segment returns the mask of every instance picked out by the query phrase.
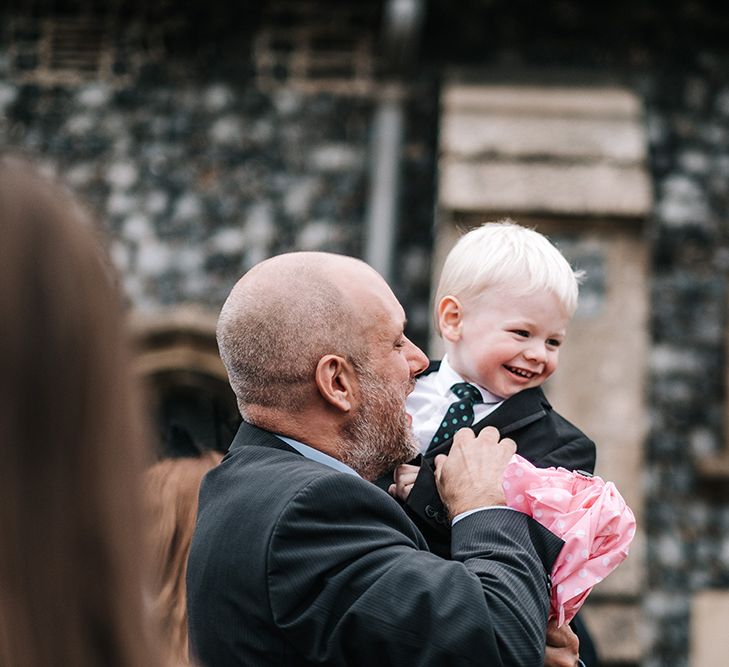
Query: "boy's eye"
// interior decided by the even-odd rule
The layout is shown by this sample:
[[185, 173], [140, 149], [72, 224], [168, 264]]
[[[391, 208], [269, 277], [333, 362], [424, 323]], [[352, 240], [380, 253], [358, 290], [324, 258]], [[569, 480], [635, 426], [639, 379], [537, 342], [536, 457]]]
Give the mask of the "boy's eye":
[[525, 330], [513, 330], [512, 333], [525, 338], [529, 337], [529, 332]]
[[548, 339], [547, 342], [548, 345], [554, 347], [558, 347], [560, 346], [562, 341], [557, 339]]

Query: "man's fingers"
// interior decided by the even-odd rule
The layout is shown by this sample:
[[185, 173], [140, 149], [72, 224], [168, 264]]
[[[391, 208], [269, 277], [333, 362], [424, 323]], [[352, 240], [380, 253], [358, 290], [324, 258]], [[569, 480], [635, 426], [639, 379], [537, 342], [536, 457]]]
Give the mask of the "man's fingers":
[[500, 437], [499, 431], [496, 427], [492, 426], [487, 426], [481, 430], [479, 434], [479, 439], [485, 439], [490, 440], [494, 442], [498, 442]]
[[567, 623], [558, 629], [555, 619], [551, 619], [547, 626], [545, 660], [545, 667], [574, 667], [578, 664], [579, 656], [579, 640]]
[[439, 454], [435, 457], [434, 464], [435, 467], [434, 476], [438, 484], [442, 475], [443, 467], [446, 462], [448, 458], [445, 454]]
[[512, 455], [516, 448], [515, 442], [509, 438], [500, 439], [501, 437], [499, 432], [494, 426], [488, 426], [481, 430], [477, 438], [480, 443], [497, 444], [504, 447], [504, 449], [509, 450], [513, 448]]
[[486, 427], [476, 437], [471, 429], [465, 428], [458, 431], [455, 435], [452, 447], [447, 457], [441, 456], [436, 458], [435, 481], [442, 499], [452, 517], [471, 509], [490, 506], [502, 506], [506, 503], [502, 484], [504, 471], [516, 450], [516, 445], [513, 440], [506, 438], [500, 441], [500, 434], [495, 427]]
[[419, 467], [406, 464], [402, 464], [396, 468], [393, 474], [393, 478], [398, 485], [409, 484], [413, 484], [415, 481], [419, 473]]
[[455, 435], [449, 456], [459, 455], [472, 456], [466, 452], [474, 449], [489, 452], [491, 463], [495, 468], [503, 468], [511, 457], [516, 453], [516, 443], [510, 438], [500, 439], [499, 431], [495, 427], [487, 426], [476, 436], [471, 429], [467, 428], [460, 429]]
[[462, 446], [467, 443], [475, 439], [476, 437], [472, 429], [465, 427], [460, 429], [454, 434], [452, 447], [458, 446]]
[[509, 438], [505, 438], [499, 442], [499, 445], [503, 447], [507, 452], [509, 458], [516, 453], [517, 447], [515, 441]]
[[555, 619], [550, 619], [548, 624], [546, 633], [547, 645], [557, 647], [569, 647], [577, 651], [579, 650], [579, 639], [568, 624], [558, 627]]
[[395, 469], [393, 473], [394, 484], [391, 484], [388, 488], [388, 493], [401, 500], [405, 501], [409, 495], [414, 485], [419, 473], [419, 467], [406, 464], [402, 464]]
[[497, 442], [501, 440], [501, 436], [499, 430], [495, 427], [490, 425], [485, 427], [479, 432], [478, 437], [480, 439], [484, 439], [492, 441]]
[[412, 490], [414, 484], [396, 484], [392, 483], [388, 488], [388, 493], [394, 497], [404, 501], [406, 500]]

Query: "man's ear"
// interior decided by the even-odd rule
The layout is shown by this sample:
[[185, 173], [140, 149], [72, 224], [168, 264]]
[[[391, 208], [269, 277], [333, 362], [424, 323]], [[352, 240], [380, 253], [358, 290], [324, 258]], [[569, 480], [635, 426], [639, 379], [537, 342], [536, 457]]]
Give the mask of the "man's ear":
[[316, 368], [315, 379], [319, 393], [325, 401], [335, 408], [343, 412], [349, 412], [352, 408], [354, 397], [353, 390], [354, 370], [351, 364], [344, 358], [336, 355], [326, 355], [319, 360]]
[[454, 342], [460, 339], [463, 319], [463, 307], [460, 301], [454, 296], [448, 295], [440, 300], [437, 311], [439, 327], [441, 335], [447, 341]]

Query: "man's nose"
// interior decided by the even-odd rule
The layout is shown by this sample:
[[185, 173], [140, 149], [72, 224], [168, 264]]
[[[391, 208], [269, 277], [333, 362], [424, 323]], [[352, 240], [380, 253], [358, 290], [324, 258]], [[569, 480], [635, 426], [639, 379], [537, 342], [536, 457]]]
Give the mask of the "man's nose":
[[419, 347], [414, 344], [408, 339], [408, 343], [410, 347], [408, 355], [408, 361], [410, 369], [411, 377], [415, 377], [424, 371], [428, 367], [429, 363], [428, 358]]

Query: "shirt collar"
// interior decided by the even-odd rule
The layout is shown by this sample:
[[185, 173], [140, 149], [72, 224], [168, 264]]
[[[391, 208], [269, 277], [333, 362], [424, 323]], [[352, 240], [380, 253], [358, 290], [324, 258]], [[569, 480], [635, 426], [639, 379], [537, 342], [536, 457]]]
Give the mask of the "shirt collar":
[[305, 457], [311, 460], [321, 463], [341, 472], [354, 475], [359, 477], [359, 474], [349, 466], [323, 452], [292, 438], [277, 434], [273, 434], [295, 449]]
[[[439, 368], [435, 382], [438, 391], [444, 396], [450, 396], [451, 392], [451, 388], [455, 383], [464, 382], [464, 380], [452, 367], [449, 362], [447, 355], [445, 355], [442, 360]], [[484, 403], [489, 404], [498, 403], [504, 400], [504, 399], [493, 394], [479, 384], [471, 383], [478, 388], [481, 393]]]

